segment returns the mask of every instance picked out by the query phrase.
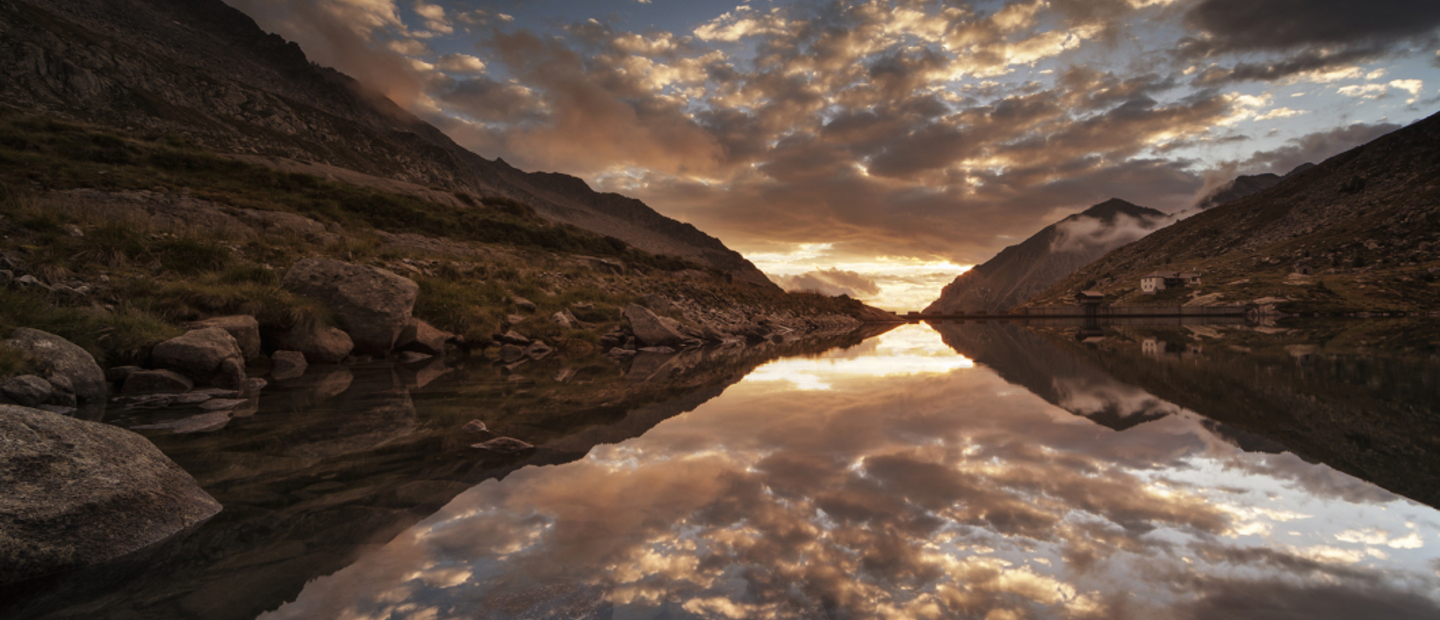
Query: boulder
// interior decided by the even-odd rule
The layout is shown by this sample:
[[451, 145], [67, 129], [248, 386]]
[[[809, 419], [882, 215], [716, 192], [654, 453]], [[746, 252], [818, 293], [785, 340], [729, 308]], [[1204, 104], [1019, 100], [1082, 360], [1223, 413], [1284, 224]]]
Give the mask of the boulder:
[[261, 355], [261, 339], [258, 320], [254, 316], [244, 315], [214, 317], [189, 324], [192, 329], [202, 329], [210, 327], [219, 327], [234, 337], [246, 361], [256, 360]]
[[532, 359], [537, 360], [543, 359], [553, 352], [553, 349], [542, 342], [537, 340], [531, 343], [525, 350], [525, 354]]
[[105, 374], [92, 356], [82, 348], [58, 336], [30, 328], [17, 328], [9, 339], [0, 344], [6, 347], [26, 353], [50, 369], [46, 378], [55, 383], [55, 377], [62, 377], [70, 382], [79, 408], [104, 407], [107, 394]]
[[347, 263], [329, 259], [305, 259], [296, 263], [283, 277], [282, 286], [291, 291], [321, 301], [334, 313], [340, 325], [353, 340], [357, 352], [383, 356], [391, 351], [398, 335], [408, 322], [418, 294], [418, 285], [413, 281], [384, 269]]
[[278, 351], [271, 355], [272, 364], [271, 377], [280, 380], [290, 379], [302, 376], [307, 368], [308, 364], [304, 354], [299, 351], [286, 350]]
[[417, 318], [412, 317], [398, 335], [395, 346], [397, 351], [410, 351], [434, 356], [443, 354], [445, 350], [445, 342], [454, 336], [435, 328], [426, 322]]
[[156, 345], [151, 354], [151, 364], [157, 368], [173, 370], [201, 384], [233, 388], [237, 369], [243, 381], [244, 356], [234, 337], [220, 327], [209, 327], [191, 331]]
[[120, 392], [125, 395], [136, 395], [170, 393], [183, 393], [191, 390], [194, 386], [193, 382], [185, 376], [170, 370], [162, 369], [158, 370], [142, 370], [129, 373]]
[[552, 314], [551, 321], [564, 329], [570, 329], [574, 328], [575, 324], [567, 311], [562, 311]]
[[138, 366], [125, 365], [112, 367], [105, 371], [105, 377], [107, 381], [119, 385], [123, 385], [130, 375], [144, 369]]
[[521, 346], [528, 346], [531, 341], [530, 339], [513, 330], [510, 330], [495, 339], [503, 343]]
[[655, 314], [645, 307], [632, 303], [625, 308], [624, 314], [636, 338], [645, 346], [672, 346], [679, 345], [683, 337], [675, 330], [665, 324]]
[[534, 302], [525, 298], [517, 296], [512, 296], [511, 301], [515, 306], [524, 311], [533, 313], [539, 308]]
[[0, 406], [0, 464], [0, 546], [0, 584], [7, 584], [116, 558], [163, 540], [218, 513], [222, 506], [201, 489], [194, 479], [162, 454], [150, 441], [133, 432], [110, 425], [79, 420], [24, 407]]
[[345, 332], [337, 328], [320, 326], [310, 327], [298, 326], [290, 330], [277, 333], [273, 339], [277, 348], [301, 353], [307, 362], [321, 364], [333, 364], [341, 362], [351, 353], [355, 346], [350, 336]]
[[502, 362], [509, 363], [523, 359], [526, 355], [526, 349], [516, 345], [510, 344], [506, 344], [501, 347], [499, 354], [499, 358]]
[[534, 449], [534, 446], [526, 442], [516, 439], [508, 437], [499, 437], [480, 443], [472, 445], [472, 448], [504, 456], [514, 456]]
[[20, 375], [0, 382], [0, 393], [15, 404], [27, 407], [33, 407], [48, 403], [54, 394], [54, 389], [49, 381], [34, 375]]

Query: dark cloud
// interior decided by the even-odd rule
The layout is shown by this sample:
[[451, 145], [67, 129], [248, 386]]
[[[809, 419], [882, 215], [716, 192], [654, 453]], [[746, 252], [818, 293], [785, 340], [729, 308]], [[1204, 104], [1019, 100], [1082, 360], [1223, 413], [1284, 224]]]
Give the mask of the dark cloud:
[[1399, 129], [1399, 125], [1388, 123], [1369, 124], [1358, 123], [1345, 127], [1312, 133], [1289, 141], [1285, 146], [1269, 151], [1259, 152], [1236, 166], [1237, 170], [1250, 174], [1267, 172], [1284, 175], [1304, 163], [1318, 163], [1333, 156]]
[[1184, 617], [1196, 620], [1269, 620], [1279, 618], [1304, 618], [1308, 620], [1347, 620], [1357, 618], [1384, 618], [1388, 620], [1420, 620], [1440, 617], [1440, 605], [1420, 594], [1384, 587], [1356, 587], [1352, 585], [1322, 585], [1302, 586], [1278, 580], [1266, 582], [1248, 582], [1222, 581], [1205, 584], [1197, 602], [1185, 612]]
[[1205, 47], [1211, 51], [1287, 50], [1299, 47], [1365, 44], [1387, 42], [1396, 38], [1422, 35], [1440, 27], [1440, 3], [1405, 0], [1371, 0], [1364, 2], [1349, 0], [1202, 0], [1187, 13], [1187, 22], [1211, 36]]
[[475, 78], [449, 82], [433, 89], [432, 93], [439, 101], [471, 118], [481, 121], [493, 121], [515, 123], [542, 121], [547, 118], [543, 103], [533, 91], [521, 85], [502, 83], [484, 76]]
[[844, 271], [834, 268], [830, 269], [814, 271], [794, 276], [772, 276], [778, 285], [787, 290], [816, 292], [830, 296], [845, 295], [852, 297], [872, 297], [879, 294], [881, 289], [874, 280], [853, 271]]

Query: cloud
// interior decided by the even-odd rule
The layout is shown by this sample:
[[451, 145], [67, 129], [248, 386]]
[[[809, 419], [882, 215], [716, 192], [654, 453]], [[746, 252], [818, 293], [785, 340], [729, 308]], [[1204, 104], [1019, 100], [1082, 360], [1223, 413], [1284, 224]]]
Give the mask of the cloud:
[[1235, 170], [1248, 174], [1268, 172], [1283, 175], [1305, 163], [1318, 163], [1340, 153], [1399, 129], [1399, 125], [1388, 123], [1369, 124], [1356, 123], [1349, 126], [1310, 134], [1288, 141], [1286, 145], [1275, 149], [1256, 153], [1235, 166]]
[[1088, 216], [1068, 218], [1057, 226], [1057, 236], [1052, 243], [1051, 250], [1057, 252], [1082, 252], [1097, 248], [1111, 248], [1130, 243], [1147, 235], [1170, 221], [1168, 217], [1137, 218], [1122, 214], [1116, 214], [1112, 220], [1108, 221]]
[[462, 54], [446, 54], [439, 58], [435, 66], [442, 71], [465, 74], [479, 74], [486, 72], [486, 67], [483, 61], [473, 56]]
[[1212, 51], [1284, 50], [1308, 46], [1368, 44], [1422, 35], [1440, 27], [1440, 3], [1400, 0], [1375, 0], [1364, 2], [1345, 0], [1202, 0], [1186, 13], [1187, 21], [1210, 37], [1203, 46]]
[[880, 287], [873, 279], [852, 271], [844, 271], [833, 269], [815, 271], [795, 276], [770, 276], [776, 284], [789, 291], [809, 291], [831, 296], [845, 295], [854, 298], [872, 297], [880, 293]]

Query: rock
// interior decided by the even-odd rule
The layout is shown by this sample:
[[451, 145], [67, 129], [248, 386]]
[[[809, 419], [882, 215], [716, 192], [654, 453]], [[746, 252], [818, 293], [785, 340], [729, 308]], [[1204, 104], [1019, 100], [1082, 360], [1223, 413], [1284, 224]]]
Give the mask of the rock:
[[261, 353], [261, 339], [258, 320], [254, 317], [247, 315], [234, 315], [228, 316], [214, 317], [189, 324], [192, 329], [202, 329], [212, 327], [219, 327], [234, 337], [243, 355], [244, 360], [249, 361], [257, 359]]
[[574, 326], [574, 320], [569, 315], [567, 311], [562, 311], [554, 313], [550, 319], [554, 323], [565, 329], [572, 329]]
[[130, 366], [119, 366], [113, 367], [105, 371], [105, 377], [107, 381], [121, 386], [128, 379], [129, 375], [145, 369], [138, 366]]
[[434, 358], [434, 356], [429, 354], [412, 351], [404, 351], [399, 354], [398, 361], [403, 364], [413, 364]]
[[47, 290], [51, 290], [51, 288], [33, 276], [31, 275], [24, 275], [15, 279], [14, 283], [21, 289], [33, 287], [37, 287]]
[[156, 345], [152, 351], [151, 360], [153, 366], [173, 370], [188, 377], [198, 383], [229, 388], [237, 387], [235, 373], [239, 371], [239, 380], [243, 380], [244, 355], [234, 337], [220, 327], [210, 327], [191, 331]]
[[542, 342], [536, 340], [525, 349], [525, 355], [537, 361], [543, 359], [553, 352], [553, 349]]
[[517, 325], [524, 322], [527, 318], [522, 315], [512, 314], [506, 317], [506, 323], [510, 325]]
[[654, 312], [658, 314], [667, 314], [671, 312], [673, 308], [673, 304], [669, 298], [656, 294], [651, 294], [644, 297], [640, 303]]
[[77, 408], [70, 406], [65, 406], [49, 404], [43, 404], [36, 407], [36, 409], [58, 415], [72, 417], [78, 412]]
[[246, 379], [245, 367], [242, 359], [238, 358], [224, 360], [211, 383], [215, 387], [238, 390], [243, 389]]
[[131, 427], [134, 430], [165, 430], [175, 434], [186, 434], [212, 432], [220, 430], [227, 426], [231, 416], [228, 411], [222, 411], [195, 415], [180, 419], [158, 423]]
[[571, 308], [578, 311], [587, 312], [594, 309], [594, 304], [588, 303], [578, 302], [571, 304]]
[[625, 308], [624, 314], [636, 338], [645, 346], [665, 346], [678, 345], [682, 339], [681, 335], [663, 323], [658, 316], [645, 307], [632, 303]]
[[677, 351], [671, 347], [661, 346], [659, 347], [646, 347], [639, 349], [639, 353], [650, 353], [666, 355], [675, 353]]
[[222, 507], [191, 478], [144, 437], [117, 427], [15, 406], [0, 406], [0, 464], [0, 541], [0, 585], [117, 558], [163, 540], [218, 513]]
[[495, 339], [501, 342], [521, 346], [527, 346], [531, 343], [530, 339], [513, 330], [511, 330]]
[[461, 428], [462, 432], [474, 434], [484, 434], [489, 432], [488, 428], [484, 422], [478, 419], [471, 421]]
[[616, 261], [594, 257], [583, 256], [578, 258], [583, 261], [587, 267], [598, 273], [616, 275], [623, 275], [626, 271], [624, 264]]
[[619, 358], [626, 358], [638, 355], [638, 351], [616, 347], [609, 350], [606, 354]]
[[509, 363], [517, 361], [525, 357], [526, 350], [517, 345], [509, 344], [502, 346], [499, 353], [499, 357], [502, 362]]
[[125, 395], [136, 395], [170, 393], [182, 393], [190, 391], [194, 386], [193, 382], [185, 376], [170, 370], [162, 369], [158, 370], [142, 370], [130, 373], [123, 385], [121, 393]]
[[82, 238], [85, 236], [83, 231], [77, 226], [73, 224], [65, 225], [65, 230], [68, 235], [72, 237], [78, 238]]
[[263, 378], [248, 378], [240, 388], [239, 391], [249, 394], [257, 393], [265, 388], [270, 383]]
[[54, 390], [50, 382], [38, 376], [32, 375], [20, 375], [0, 382], [0, 392], [15, 404], [26, 407], [35, 407], [49, 402], [53, 396]]
[[207, 411], [224, 411], [234, 409], [249, 402], [247, 399], [212, 399], [200, 404], [200, 409]]
[[6, 347], [27, 353], [50, 368], [50, 375], [64, 377], [72, 384], [79, 408], [103, 407], [107, 396], [107, 388], [104, 373], [91, 355], [80, 347], [58, 336], [30, 328], [17, 328], [12, 334], [10, 339], [0, 343]]
[[288, 290], [321, 301], [334, 313], [341, 327], [349, 334], [358, 352], [384, 356], [391, 351], [397, 337], [408, 321], [418, 294], [418, 285], [413, 281], [383, 269], [328, 259], [305, 259], [296, 263], [283, 277], [282, 286]]
[[304, 354], [298, 351], [289, 350], [277, 351], [271, 355], [272, 366], [271, 375], [273, 379], [280, 380], [292, 379], [303, 375], [308, 366]]
[[525, 298], [517, 296], [512, 296], [511, 301], [519, 308], [524, 311], [534, 313], [537, 309], [537, 305], [533, 302]]
[[310, 327], [297, 326], [296, 328], [275, 334], [274, 341], [278, 349], [300, 352], [308, 363], [327, 364], [335, 364], [345, 359], [354, 350], [354, 343], [347, 333], [337, 328], [320, 326]]
[[395, 346], [397, 351], [411, 351], [433, 356], [442, 355], [445, 351], [445, 342], [454, 336], [435, 328], [426, 322], [417, 318], [412, 317], [398, 335]]
[[529, 450], [533, 450], [534, 446], [523, 441], [508, 437], [499, 437], [477, 444], [470, 446], [473, 448], [500, 455], [511, 456], [520, 454]]

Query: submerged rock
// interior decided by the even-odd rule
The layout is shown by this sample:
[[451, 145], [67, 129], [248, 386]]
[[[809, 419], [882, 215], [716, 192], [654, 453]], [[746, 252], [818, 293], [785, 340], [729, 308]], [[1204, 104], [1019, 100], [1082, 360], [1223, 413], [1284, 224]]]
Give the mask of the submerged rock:
[[272, 364], [271, 377], [277, 380], [283, 380], [295, 378], [303, 375], [308, 367], [304, 354], [298, 351], [290, 351], [277, 351], [271, 356]]
[[182, 393], [191, 390], [194, 386], [192, 381], [183, 375], [170, 370], [162, 369], [158, 370], [140, 370], [129, 373], [124, 383], [120, 393], [127, 395], [160, 394], [169, 393]]
[[221, 508], [192, 478], [141, 435], [114, 426], [75, 419], [23, 407], [0, 405], [0, 478], [0, 557], [0, 585], [120, 557], [169, 537], [218, 513]]

